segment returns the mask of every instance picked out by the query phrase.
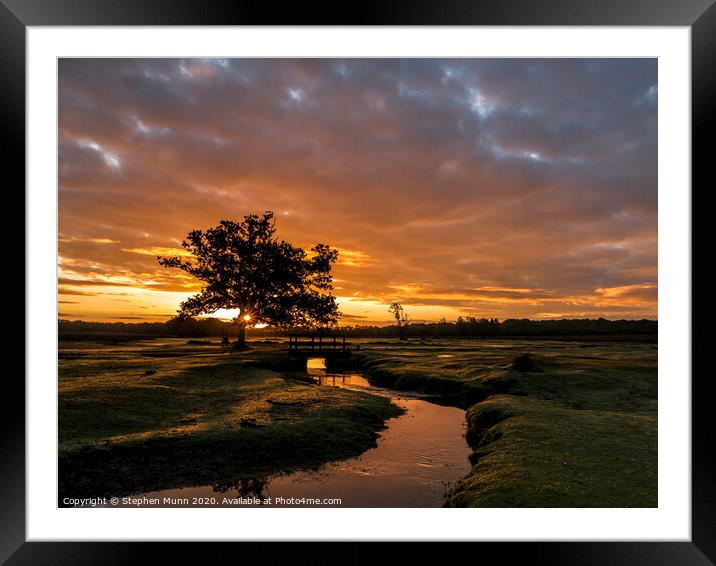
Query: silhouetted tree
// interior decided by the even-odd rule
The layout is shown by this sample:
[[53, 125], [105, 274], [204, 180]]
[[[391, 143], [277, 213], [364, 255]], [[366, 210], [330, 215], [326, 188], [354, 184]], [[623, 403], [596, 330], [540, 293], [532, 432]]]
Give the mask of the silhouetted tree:
[[276, 327], [303, 326], [313, 327], [336, 324], [340, 314], [332, 290], [331, 266], [337, 261], [338, 252], [323, 244], [317, 244], [308, 252], [275, 237], [275, 225], [272, 212], [268, 211], [262, 215], [248, 215], [239, 223], [223, 219], [218, 226], [204, 231], [194, 229], [180, 245], [191, 253], [190, 257], [158, 257], [158, 262], [167, 268], [180, 268], [203, 282], [202, 291], [180, 304], [180, 316], [194, 316], [222, 309], [240, 309], [235, 323], [238, 327], [236, 348], [245, 348], [245, 330], [249, 322], [270, 324]]
[[389, 310], [393, 315], [396, 321], [399, 336], [401, 340], [407, 340], [406, 332], [409, 322], [408, 317], [405, 312], [403, 307], [399, 302], [395, 302], [390, 305]]

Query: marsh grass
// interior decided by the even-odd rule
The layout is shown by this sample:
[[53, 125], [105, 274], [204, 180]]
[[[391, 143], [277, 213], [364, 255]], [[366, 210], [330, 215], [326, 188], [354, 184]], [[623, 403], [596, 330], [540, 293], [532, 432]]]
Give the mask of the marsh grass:
[[638, 343], [493, 340], [469, 342], [459, 341], [401, 344], [399, 351], [386, 344], [366, 348], [359, 354], [370, 381], [384, 386], [445, 394], [456, 404], [467, 408], [468, 439], [474, 451], [472, 473], [454, 486], [447, 499], [448, 506], [517, 507], [657, 507], [657, 346]]
[[378, 434], [386, 419], [399, 415], [403, 411], [387, 399], [344, 389], [324, 387], [291, 379], [289, 373], [264, 368], [279, 351], [223, 355], [215, 345], [177, 344], [148, 350], [144, 344], [105, 347], [91, 344], [64, 345], [66, 356], [59, 361], [59, 495], [72, 497], [132, 494], [152, 490], [199, 485], [230, 485], [251, 478], [299, 469], [314, 468], [326, 462], [356, 456], [374, 445]]
[[[220, 489], [258, 481], [272, 474], [314, 468], [326, 462], [356, 456], [373, 445], [386, 420], [402, 411], [383, 397], [314, 384], [301, 369], [303, 362], [286, 356], [283, 344], [265, 342], [244, 353], [220, 354], [218, 343], [202, 344], [159, 340], [139, 343], [61, 343], [59, 366], [59, 442], [60, 496], [111, 496], [195, 485], [213, 485]], [[446, 505], [496, 507], [653, 507], [657, 505], [657, 352], [655, 344], [627, 342], [484, 340], [366, 341], [352, 354], [351, 368], [361, 367], [369, 381], [375, 385], [440, 395], [441, 402], [467, 408], [468, 440], [473, 449], [471, 473], [449, 488]]]

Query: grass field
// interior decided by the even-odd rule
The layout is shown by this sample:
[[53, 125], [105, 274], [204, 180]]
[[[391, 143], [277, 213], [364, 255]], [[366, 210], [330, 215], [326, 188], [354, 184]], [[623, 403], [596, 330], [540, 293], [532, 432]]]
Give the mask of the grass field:
[[398, 344], [375, 344], [359, 353], [370, 381], [389, 387], [438, 393], [467, 408], [468, 438], [474, 450], [472, 472], [453, 489], [446, 504], [455, 506], [512, 507], [657, 507], [657, 345], [640, 343], [488, 340], [484, 341], [429, 341]]
[[[316, 467], [323, 463], [355, 456], [373, 446], [386, 421], [402, 411], [383, 397], [309, 383], [279, 342], [256, 343], [251, 351], [229, 355], [219, 352], [217, 345], [160, 339], [143, 343], [61, 342], [59, 368], [59, 441], [60, 497], [115, 495], [204, 484], [227, 488], [276, 473]], [[468, 441], [473, 448], [471, 473], [452, 488], [445, 505], [493, 507], [657, 507], [657, 346], [651, 343], [541, 340], [434, 340], [360, 340], [361, 350], [353, 352], [351, 367], [360, 367], [373, 385], [437, 394], [446, 403], [467, 409]]]
[[229, 355], [220, 352], [216, 345], [191, 345], [177, 341], [112, 344], [61, 342], [59, 368], [59, 497], [116, 496], [160, 489], [209, 484], [229, 488], [246, 480], [279, 472], [316, 467], [323, 463], [355, 456], [373, 446], [385, 420], [403, 411], [385, 398], [337, 388], [322, 387], [294, 379], [300, 375], [289, 370], [277, 371], [263, 368], [277, 347], [268, 345], [261, 351]]

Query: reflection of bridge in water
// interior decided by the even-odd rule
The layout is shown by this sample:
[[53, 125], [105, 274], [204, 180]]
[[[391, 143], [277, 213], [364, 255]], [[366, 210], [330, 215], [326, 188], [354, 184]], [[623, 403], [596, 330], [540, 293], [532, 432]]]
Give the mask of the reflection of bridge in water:
[[[315, 376], [319, 384], [324, 385], [333, 385], [340, 384], [345, 385], [346, 383], [347, 374], [344, 373], [340, 374], [332, 373], [319, 376]], [[350, 383], [350, 377], [349, 380]]]
[[358, 372], [342, 359], [335, 363], [330, 363], [330, 357], [328, 360], [324, 357], [308, 357], [306, 360], [306, 371], [310, 377], [316, 383], [320, 385], [327, 385], [362, 390], [371, 387], [368, 381]]

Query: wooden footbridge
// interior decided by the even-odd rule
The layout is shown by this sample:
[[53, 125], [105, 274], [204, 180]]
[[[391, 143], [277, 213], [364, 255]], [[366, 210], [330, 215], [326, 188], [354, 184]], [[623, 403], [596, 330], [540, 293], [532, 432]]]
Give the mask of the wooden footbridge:
[[350, 343], [346, 341], [346, 335], [295, 334], [291, 334], [289, 337], [288, 349], [291, 354], [303, 356], [319, 355], [342, 356], [350, 356]]

